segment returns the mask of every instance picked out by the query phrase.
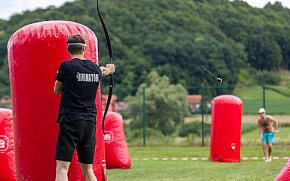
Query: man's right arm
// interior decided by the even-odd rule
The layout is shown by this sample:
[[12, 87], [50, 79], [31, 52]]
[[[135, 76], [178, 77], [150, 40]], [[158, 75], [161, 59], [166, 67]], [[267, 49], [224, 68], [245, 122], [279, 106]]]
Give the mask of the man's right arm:
[[64, 72], [66, 72], [65, 65], [67, 64], [64, 62], [62, 62], [56, 74], [56, 78], [54, 79], [56, 79], [54, 87], [54, 92], [57, 96], [58, 95], [62, 92], [63, 86], [64, 76]]
[[260, 120], [259, 119], [257, 125], [258, 123], [258, 128], [260, 136], [261, 139], [262, 137], [262, 128], [260, 122]]
[[54, 88], [54, 92], [57, 96], [58, 95], [62, 92], [63, 84], [63, 83], [57, 80], [55, 82]]

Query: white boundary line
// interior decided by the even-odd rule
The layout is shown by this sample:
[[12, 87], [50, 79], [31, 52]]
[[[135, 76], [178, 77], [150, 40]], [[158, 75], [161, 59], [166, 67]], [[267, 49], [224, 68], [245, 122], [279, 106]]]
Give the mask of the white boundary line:
[[[190, 158], [191, 157], [187, 158], [133, 158], [134, 161], [209, 161], [209, 158], [200, 158], [194, 157]], [[265, 157], [244, 157], [242, 158], [240, 159], [242, 160], [265, 160]], [[288, 160], [290, 157], [273, 157], [272, 160]]]

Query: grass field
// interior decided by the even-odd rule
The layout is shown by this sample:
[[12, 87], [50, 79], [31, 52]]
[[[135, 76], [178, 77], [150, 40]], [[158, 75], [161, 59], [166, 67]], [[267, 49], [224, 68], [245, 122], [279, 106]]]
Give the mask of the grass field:
[[278, 161], [274, 161], [270, 163], [266, 163], [263, 161], [242, 161], [239, 163], [221, 163], [205, 161], [133, 161], [132, 169], [124, 170], [108, 170], [107, 173], [108, 180], [115, 181], [174, 181], [255, 181], [272, 181], [283, 167], [286, 161], [284, 160], [280, 160]]
[[[243, 102], [243, 113], [248, 114], [256, 114], [258, 109], [263, 106], [262, 86], [251, 86], [249, 87], [237, 87], [233, 93], [233, 95], [234, 95], [240, 98]], [[272, 90], [266, 88], [265, 93], [265, 104], [267, 112], [267, 113], [272, 114], [290, 114], [289, 108], [290, 106], [290, 97], [281, 94]]]
[[[218, 162], [181, 160], [177, 161], [161, 160], [157, 161], [149, 160], [151, 161], [136, 160], [136, 158], [188, 158], [197, 157], [208, 158], [210, 154], [210, 146], [203, 147], [197, 146], [184, 147], [164, 146], [148, 146], [144, 147], [140, 146], [129, 146], [130, 156], [132, 160], [132, 164], [131, 168], [126, 170], [116, 169], [107, 170], [107, 176], [109, 181], [168, 181], [172, 180], [177, 181], [271, 181], [276, 177], [287, 161], [278, 159], [274, 160], [270, 163], [265, 163], [264, 160], [243, 160], [238, 163], [224, 163]], [[261, 144], [257, 130], [253, 130], [242, 135], [241, 148], [241, 157], [261, 157], [263, 156]], [[290, 154], [290, 144], [289, 138], [290, 128], [286, 127], [282, 127], [280, 133], [276, 134], [275, 143], [272, 157], [288, 157]]]

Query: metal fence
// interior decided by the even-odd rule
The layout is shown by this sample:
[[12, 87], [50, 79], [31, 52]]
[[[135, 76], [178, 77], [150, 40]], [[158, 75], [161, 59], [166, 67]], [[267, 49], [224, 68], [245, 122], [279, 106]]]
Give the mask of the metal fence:
[[[236, 86], [234, 87], [229, 85], [221, 86], [217, 85], [213, 86], [207, 86], [202, 85], [198, 86], [194, 86], [189, 88], [190, 92], [198, 97], [197, 102], [192, 103], [195, 107], [191, 110], [192, 115], [186, 118], [184, 122], [191, 121], [201, 121], [202, 127], [202, 135], [204, 138], [204, 123], [210, 123], [211, 117], [211, 106], [212, 100], [216, 97], [220, 95], [233, 95], [241, 99], [243, 104], [242, 106], [243, 108], [242, 112], [243, 116], [246, 115], [256, 115], [258, 119], [258, 110], [262, 107], [266, 108], [268, 114], [277, 115], [290, 115], [290, 88], [286, 86], [280, 86], [266, 85], [258, 86], [254, 85], [242, 86]], [[140, 105], [143, 105], [142, 113], [140, 113], [140, 117], [142, 114], [143, 124], [144, 146], [146, 143], [145, 139], [146, 135], [146, 125], [147, 119], [146, 114], [146, 101], [153, 101], [146, 97], [146, 86], [143, 89], [143, 98], [141, 103], [140, 101]], [[167, 110], [167, 107], [163, 107], [160, 104], [157, 110], [156, 108], [156, 113], [161, 113], [165, 111], [173, 111], [171, 110]], [[174, 112], [171, 113], [174, 114]]]
[[[232, 85], [220, 86], [207, 86], [202, 85], [198, 86], [193, 86], [189, 88], [191, 95], [195, 95], [197, 97], [194, 103], [188, 100], [191, 105], [191, 114], [211, 114], [211, 103], [214, 98], [220, 95], [233, 95], [241, 99], [243, 103], [243, 114], [257, 114], [260, 107], [266, 108], [268, 114], [285, 115], [290, 115], [290, 88], [287, 86], [280, 86], [264, 85], [260, 86], [254, 85], [235, 86], [234, 89]], [[148, 98], [146, 98], [146, 87], [143, 87], [143, 96], [144, 96], [140, 105], [146, 105], [144, 101], [155, 101]], [[163, 108], [160, 104], [157, 111], [160, 112], [167, 111], [165, 107]], [[143, 112], [146, 108], [145, 106]], [[145, 115], [145, 113], [141, 113]]]

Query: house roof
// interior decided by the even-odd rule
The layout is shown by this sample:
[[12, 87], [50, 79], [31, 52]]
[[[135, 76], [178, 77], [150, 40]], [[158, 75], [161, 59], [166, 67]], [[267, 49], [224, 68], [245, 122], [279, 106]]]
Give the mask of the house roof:
[[[111, 102], [117, 101], [118, 98], [114, 93], [111, 98]], [[108, 96], [108, 94], [102, 94], [101, 100], [102, 99], [103, 100], [107, 100]]]
[[200, 103], [202, 98], [202, 95], [198, 94], [199, 95], [187, 95], [187, 101], [191, 103]]

